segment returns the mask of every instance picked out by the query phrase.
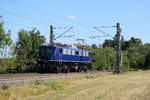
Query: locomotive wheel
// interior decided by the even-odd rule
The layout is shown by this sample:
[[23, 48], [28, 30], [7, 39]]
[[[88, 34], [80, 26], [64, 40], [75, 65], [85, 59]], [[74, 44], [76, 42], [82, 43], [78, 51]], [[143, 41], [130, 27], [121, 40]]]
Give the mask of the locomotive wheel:
[[45, 68], [47, 68], [46, 65], [47, 64], [40, 64], [39, 72], [42, 73], [48, 72], [49, 71]]
[[87, 70], [87, 66], [85, 64], [83, 67], [83, 71], [86, 72]]
[[55, 70], [55, 74], [56, 73], [62, 72], [60, 71], [62, 70], [60, 66], [57, 66]]
[[43, 69], [42, 64], [39, 64], [38, 67], [39, 67], [39, 71], [37, 72], [41, 73], [44, 73]]
[[79, 66], [77, 72], [81, 72], [82, 70], [81, 66]]
[[66, 73], [70, 72], [70, 71], [69, 67], [65, 72]]
[[70, 71], [70, 67], [66, 65], [63, 66], [63, 70], [66, 74], [67, 73]]
[[74, 65], [74, 70], [75, 72], [79, 71], [80, 68], [77, 64], [75, 67]]

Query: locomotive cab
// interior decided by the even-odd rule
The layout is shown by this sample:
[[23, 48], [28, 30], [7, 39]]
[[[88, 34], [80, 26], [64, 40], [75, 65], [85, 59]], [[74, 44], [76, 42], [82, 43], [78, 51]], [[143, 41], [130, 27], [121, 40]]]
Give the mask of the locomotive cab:
[[51, 60], [53, 58], [54, 54], [55, 48], [48, 46], [41, 46], [39, 49], [39, 60]]

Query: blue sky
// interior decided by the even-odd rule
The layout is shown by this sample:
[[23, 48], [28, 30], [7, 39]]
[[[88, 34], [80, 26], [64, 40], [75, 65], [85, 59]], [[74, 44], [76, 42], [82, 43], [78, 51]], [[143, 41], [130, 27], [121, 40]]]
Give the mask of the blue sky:
[[[95, 44], [102, 43], [106, 39], [112, 39], [109, 37], [104, 37], [92, 39], [88, 37], [95, 36], [103, 36], [103, 33], [101, 33], [92, 28], [95, 26], [114, 26], [118, 21], [121, 25], [122, 30], [122, 34], [126, 40], [128, 40], [132, 37], [136, 37], [141, 38], [144, 43], [150, 42], [149, 36], [150, 30], [149, 31], [150, 23], [150, 0], [1, 0], [0, 7], [0, 15], [3, 16], [3, 19], [5, 23], [5, 28], [6, 30], [11, 29], [12, 31], [12, 38], [16, 41], [18, 37], [17, 36], [17, 32], [21, 29], [25, 29], [30, 30], [34, 27], [35, 27], [40, 30], [42, 35], [43, 35], [47, 38], [47, 42], [48, 42], [49, 34], [49, 25], [53, 24], [57, 28], [55, 31], [57, 36], [65, 31], [67, 29], [59, 29], [59, 27], [64, 27], [68, 28], [72, 26], [74, 26], [74, 28], [64, 35], [75, 35], [74, 37], [68, 38], [65, 37], [57, 39], [56, 42], [69, 43], [77, 43], [76, 39], [81, 38], [81, 39], [85, 39], [85, 43], [90, 44], [97, 43]], [[102, 30], [114, 36], [115, 32], [115, 28], [107, 28]]]

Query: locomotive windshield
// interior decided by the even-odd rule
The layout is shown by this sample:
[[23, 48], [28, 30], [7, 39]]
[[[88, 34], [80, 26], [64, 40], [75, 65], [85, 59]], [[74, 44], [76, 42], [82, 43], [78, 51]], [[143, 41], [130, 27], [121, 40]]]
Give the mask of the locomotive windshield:
[[50, 59], [53, 53], [53, 49], [48, 47], [41, 47], [39, 51], [39, 57], [42, 59]]

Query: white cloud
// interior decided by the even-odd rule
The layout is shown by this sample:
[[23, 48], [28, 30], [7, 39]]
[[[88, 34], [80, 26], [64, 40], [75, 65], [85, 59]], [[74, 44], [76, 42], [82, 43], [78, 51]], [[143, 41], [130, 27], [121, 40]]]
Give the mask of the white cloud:
[[74, 20], [75, 20], [76, 17], [74, 16], [69, 16], [69, 19]]

